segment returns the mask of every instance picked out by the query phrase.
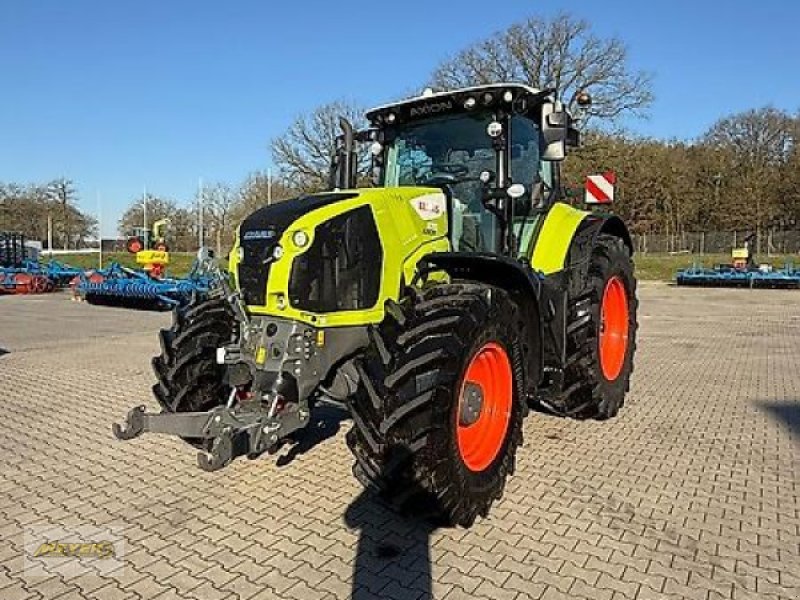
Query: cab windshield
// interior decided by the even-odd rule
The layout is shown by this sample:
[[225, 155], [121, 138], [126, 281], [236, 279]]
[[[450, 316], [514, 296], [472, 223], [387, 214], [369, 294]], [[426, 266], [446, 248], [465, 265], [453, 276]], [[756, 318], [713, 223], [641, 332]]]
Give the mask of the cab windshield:
[[[479, 177], [482, 172], [488, 171], [496, 178], [496, 153], [492, 146], [492, 139], [486, 132], [493, 115], [485, 113], [452, 115], [399, 126], [393, 129], [393, 139], [388, 148], [383, 186], [419, 186], [447, 184], [453, 192], [454, 204], [451, 239], [455, 251], [491, 251], [498, 246], [497, 217], [483, 206], [483, 186]], [[536, 182], [542, 180], [541, 163], [539, 159], [539, 130], [535, 123], [526, 117], [517, 115], [511, 118], [511, 158], [508, 176], [513, 182], [524, 184], [528, 193], [516, 202], [514, 230], [519, 240], [531, 217], [531, 191]]]

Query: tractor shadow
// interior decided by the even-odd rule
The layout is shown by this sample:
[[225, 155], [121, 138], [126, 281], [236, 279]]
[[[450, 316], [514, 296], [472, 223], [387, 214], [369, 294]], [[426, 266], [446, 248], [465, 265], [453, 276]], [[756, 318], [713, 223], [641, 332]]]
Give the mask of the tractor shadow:
[[279, 456], [275, 463], [279, 467], [284, 467], [289, 465], [297, 458], [313, 449], [323, 442], [337, 435], [344, 420], [349, 419], [349, 414], [346, 409], [324, 404], [314, 408], [312, 421], [307, 427], [300, 431], [286, 453]]
[[384, 599], [399, 600], [432, 599], [432, 580], [430, 546], [430, 537], [438, 526], [428, 520], [405, 518], [399, 515], [377, 498], [374, 492], [365, 489], [350, 505], [344, 515], [347, 526], [359, 530], [359, 536], [353, 574], [351, 600], [371, 600]]
[[787, 427], [792, 438], [800, 442], [800, 401], [787, 401], [764, 401], [756, 403], [757, 408], [767, 413], [774, 419], [782, 423]]
[[[432, 598], [432, 580], [430, 550], [430, 537], [439, 525], [429, 518], [404, 518], [378, 498], [372, 490], [364, 489], [347, 508], [344, 519], [347, 526], [358, 530], [359, 536], [353, 574], [351, 600], [411, 600]], [[348, 411], [333, 405], [321, 404], [313, 409], [314, 419], [296, 438], [285, 454], [280, 455], [276, 462], [277, 467], [284, 467], [290, 464], [297, 458], [339, 433], [343, 421], [351, 419]], [[432, 507], [422, 507], [414, 510], [414, 514], [423, 514]]]

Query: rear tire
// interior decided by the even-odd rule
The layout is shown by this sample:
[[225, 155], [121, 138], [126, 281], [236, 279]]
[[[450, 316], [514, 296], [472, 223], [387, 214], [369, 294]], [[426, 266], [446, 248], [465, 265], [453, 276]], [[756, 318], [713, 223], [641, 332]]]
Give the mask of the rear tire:
[[575, 416], [604, 420], [616, 416], [623, 404], [625, 395], [629, 389], [636, 346], [637, 314], [636, 281], [629, 249], [619, 237], [600, 234], [593, 249], [585, 288], [578, 297], [570, 301], [570, 312], [567, 327], [567, 367], [565, 373], [565, 405], [576, 410]]
[[[223, 380], [225, 368], [216, 363], [216, 349], [229, 342], [236, 331], [236, 320], [225, 298], [202, 299], [195, 297], [188, 305], [174, 309], [172, 326], [168, 329], [162, 329], [159, 335], [162, 351], [160, 355], [153, 358], [152, 365], [158, 381], [152, 388], [155, 397], [165, 412], [183, 412], [206, 411], [226, 403], [230, 390]], [[195, 447], [204, 447], [204, 440], [192, 438], [183, 438]]]
[[[470, 526], [478, 515], [486, 516], [493, 502], [502, 495], [507, 476], [514, 471], [516, 450], [522, 441], [522, 424], [525, 408], [522, 336], [525, 332], [520, 310], [504, 290], [472, 282], [436, 286], [424, 292], [403, 309], [371, 330], [372, 344], [360, 366], [361, 386], [350, 404], [354, 424], [346, 439], [355, 457], [354, 473], [364, 484], [375, 489], [400, 513], [421, 515], [454, 525]], [[467, 392], [471, 393], [471, 416], [463, 413]]]

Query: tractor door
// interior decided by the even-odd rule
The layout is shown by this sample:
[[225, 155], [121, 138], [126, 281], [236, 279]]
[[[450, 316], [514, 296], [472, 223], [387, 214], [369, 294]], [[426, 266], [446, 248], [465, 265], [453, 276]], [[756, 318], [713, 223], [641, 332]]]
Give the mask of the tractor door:
[[541, 160], [539, 127], [531, 118], [516, 114], [511, 120], [511, 176], [513, 183], [524, 184], [526, 192], [514, 201], [512, 221], [512, 227], [517, 246], [517, 256], [530, 259], [544, 217], [556, 194], [554, 183], [552, 162]]

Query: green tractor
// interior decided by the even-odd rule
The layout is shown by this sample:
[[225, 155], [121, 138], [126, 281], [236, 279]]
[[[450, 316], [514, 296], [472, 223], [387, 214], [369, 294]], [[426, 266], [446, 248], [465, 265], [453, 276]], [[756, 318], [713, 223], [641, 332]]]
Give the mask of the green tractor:
[[[517, 84], [498, 84], [424, 95], [368, 111], [370, 129], [356, 133], [344, 119], [332, 167], [332, 190], [260, 208], [241, 223], [230, 259], [230, 269], [209, 296], [175, 311], [172, 327], [160, 333], [162, 353], [153, 360], [159, 415], [136, 406], [113, 432], [124, 440], [148, 431], [178, 435], [201, 450], [197, 461], [206, 471], [221, 468], [240, 455], [254, 456], [278, 448], [309, 425], [315, 406], [328, 402], [347, 406], [353, 425], [345, 438], [354, 456], [354, 474], [398, 509], [469, 527], [502, 493], [523, 436], [523, 419], [532, 403], [565, 417], [607, 419], [616, 415], [628, 390], [635, 347], [637, 304], [630, 235], [616, 216], [578, 210], [560, 201], [559, 163], [579, 140], [573, 119], [552, 93]], [[371, 153], [372, 187], [357, 187], [357, 166], [365, 144]]]

